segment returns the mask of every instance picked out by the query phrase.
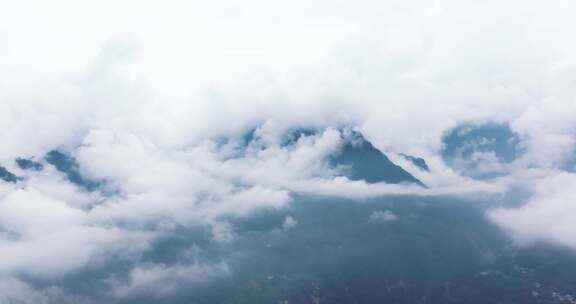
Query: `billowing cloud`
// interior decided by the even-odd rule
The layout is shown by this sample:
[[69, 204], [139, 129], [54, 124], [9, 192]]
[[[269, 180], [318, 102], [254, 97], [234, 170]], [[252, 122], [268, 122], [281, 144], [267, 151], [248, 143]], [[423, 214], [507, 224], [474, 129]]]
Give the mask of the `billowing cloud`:
[[494, 221], [514, 234], [519, 242], [524, 245], [529, 245], [537, 241], [549, 242], [562, 245], [566, 245], [572, 248], [576, 248], [576, 243], [573, 237], [574, 225], [574, 202], [576, 198], [572, 187], [576, 186], [576, 175], [564, 172], [551, 176], [547, 176], [535, 184], [535, 192], [525, 205], [518, 208], [504, 209], [498, 209], [491, 212], [490, 216]]
[[385, 222], [394, 221], [398, 219], [397, 215], [396, 215], [392, 212], [388, 210], [384, 210], [386, 211], [376, 211], [371, 214], [369, 218], [369, 222], [376, 223], [381, 222]]
[[172, 293], [178, 292], [180, 288], [187, 288], [186, 285], [194, 285], [199, 283], [208, 282], [212, 279], [227, 275], [229, 271], [228, 267], [224, 262], [216, 265], [199, 265], [195, 264], [189, 265], [182, 265], [178, 264], [170, 266], [162, 265], [143, 265], [136, 268], [131, 271], [129, 277], [128, 284], [117, 286], [113, 292], [115, 297], [123, 298], [149, 296], [164, 298], [168, 296]]
[[[0, 180], [0, 293], [12, 301], [53, 303], [70, 297], [56, 284], [68, 277], [103, 268], [97, 280], [115, 285], [109, 296], [117, 300], [153, 288], [158, 296], [179, 288], [182, 280], [192, 285], [235, 273], [227, 261], [151, 261], [146, 258], [157, 250], [157, 242], [192, 229], [207, 246], [229, 246], [244, 239], [234, 222], [285, 208], [306, 196], [361, 201], [388, 195], [426, 197], [495, 198], [489, 217], [521, 243], [543, 241], [576, 248], [570, 232], [576, 219], [571, 208], [576, 136], [575, 65], [576, 44], [571, 41], [574, 3], [569, 1], [511, 1], [401, 0], [345, 2], [326, 0], [285, 2], [220, 0], [206, 4], [176, 0], [161, 5], [152, 1], [100, 1], [96, 2], [23, 0], [5, 6], [0, 11], [0, 165], [6, 178]], [[362, 134], [373, 146], [420, 184], [374, 182], [348, 176], [329, 160], [341, 150], [351, 129]], [[302, 225], [298, 217], [286, 216], [279, 222], [287, 236]], [[48, 156], [57, 151], [71, 162], [73, 174], [55, 165]], [[397, 216], [389, 210], [373, 212], [369, 219], [388, 221]], [[516, 189], [522, 189], [522, 207], [498, 200], [510, 198]], [[108, 270], [115, 262], [125, 265], [122, 276]], [[23, 165], [16, 160], [31, 160], [35, 165]], [[482, 132], [496, 125], [496, 134]], [[424, 160], [427, 170], [413, 160]], [[302, 136], [288, 138], [299, 130]]]

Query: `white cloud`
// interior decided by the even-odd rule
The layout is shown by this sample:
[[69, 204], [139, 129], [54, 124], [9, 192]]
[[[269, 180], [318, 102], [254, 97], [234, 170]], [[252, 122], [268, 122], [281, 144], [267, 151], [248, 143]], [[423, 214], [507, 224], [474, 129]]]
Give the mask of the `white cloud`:
[[173, 293], [179, 291], [178, 287], [193, 286], [196, 284], [209, 281], [229, 274], [230, 270], [227, 264], [222, 262], [215, 265], [194, 263], [188, 265], [178, 264], [169, 266], [162, 264], [152, 264], [140, 266], [132, 270], [127, 283], [116, 286], [112, 292], [116, 298], [124, 298], [134, 296], [140, 296], [150, 294], [161, 298], [168, 296]]
[[[359, 199], [387, 194], [462, 195], [505, 192], [511, 184], [539, 185], [535, 196], [522, 208], [494, 212], [494, 220], [523, 240], [544, 239], [575, 247], [569, 236], [572, 175], [555, 170], [575, 152], [576, 106], [574, 91], [576, 44], [572, 43], [573, 1], [455, 1], [400, 0], [347, 2], [322, 0], [285, 2], [220, 0], [209, 3], [182, 1], [101, 1], [95, 2], [22, 0], [5, 5], [0, 12], [0, 134], [2, 141], [0, 163], [26, 178], [18, 185], [0, 183], [0, 271], [50, 277], [72, 272], [90, 264], [94, 256], [106, 251], [144, 252], [149, 241], [174, 225], [210, 224], [215, 239], [226, 242], [234, 238], [233, 229], [222, 217], [246, 216], [261, 208], [280, 208], [290, 203], [293, 193], [345, 197]], [[461, 176], [444, 163], [440, 155], [443, 133], [462, 122], [506, 122], [519, 134], [524, 156], [502, 169], [489, 154], [476, 155], [482, 170], [505, 172], [510, 175], [485, 182]], [[371, 184], [335, 176], [322, 160], [342, 143], [336, 126], [355, 125], [373, 143], [430, 188], [403, 185]], [[49, 165], [42, 173], [18, 170], [13, 163], [14, 157], [41, 157], [52, 149], [64, 150], [77, 158], [82, 175], [106, 182], [106, 191], [88, 193], [68, 182]], [[178, 277], [180, 269], [156, 265], [133, 272], [133, 286], [144, 286], [167, 273]], [[318, 127], [323, 133], [303, 138], [291, 146], [279, 145], [282, 132], [293, 127]], [[256, 125], [258, 140], [238, 157], [238, 138]], [[424, 157], [432, 172], [419, 171], [396, 153]], [[155, 224], [158, 232], [144, 229]]]
[[389, 210], [382, 211], [380, 210], [378, 211], [374, 211], [369, 217], [369, 222], [373, 223], [380, 222], [387, 222], [394, 221], [398, 219], [398, 216], [394, 213]]
[[540, 241], [563, 245], [576, 249], [576, 241], [573, 236], [574, 229], [576, 229], [576, 196], [573, 190], [576, 185], [576, 174], [564, 173], [559, 173], [554, 175], [545, 177], [537, 181], [535, 185], [535, 193], [522, 207], [509, 209], [497, 209], [491, 212], [490, 216], [495, 222], [511, 232], [520, 243], [525, 245], [530, 244], [536, 241]]
[[294, 228], [298, 223], [298, 221], [294, 218], [295, 217], [289, 216], [288, 217], [287, 216], [282, 224], [282, 229], [286, 231], [287, 230]]
[[11, 278], [6, 279], [0, 279], [0, 303], [11, 303], [34, 304], [65, 303], [90, 303], [85, 299], [68, 295], [58, 287], [52, 286], [41, 289], [37, 289], [22, 281]]
[[131, 247], [140, 250], [145, 246], [146, 237], [145, 233], [133, 233], [113, 227], [100, 226], [97, 222], [92, 221], [88, 212], [68, 205], [63, 201], [57, 200], [31, 188], [15, 190], [3, 197], [0, 201], [0, 226], [2, 230], [0, 237], [0, 275], [21, 273], [43, 277], [57, 277], [84, 267], [98, 254], [106, 255], [113, 249], [129, 252]]

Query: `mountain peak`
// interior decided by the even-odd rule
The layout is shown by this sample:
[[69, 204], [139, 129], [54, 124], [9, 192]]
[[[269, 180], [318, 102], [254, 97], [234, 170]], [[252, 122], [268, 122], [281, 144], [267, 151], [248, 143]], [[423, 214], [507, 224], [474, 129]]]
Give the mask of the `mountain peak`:
[[408, 172], [401, 167], [395, 164], [383, 153], [375, 147], [359, 132], [346, 130], [342, 132], [344, 139], [344, 143], [340, 151], [331, 157], [331, 163], [335, 166], [343, 168], [344, 175], [352, 180], [364, 180], [369, 183], [376, 183], [381, 182], [397, 184], [400, 183], [414, 183], [423, 186], [425, 185]]

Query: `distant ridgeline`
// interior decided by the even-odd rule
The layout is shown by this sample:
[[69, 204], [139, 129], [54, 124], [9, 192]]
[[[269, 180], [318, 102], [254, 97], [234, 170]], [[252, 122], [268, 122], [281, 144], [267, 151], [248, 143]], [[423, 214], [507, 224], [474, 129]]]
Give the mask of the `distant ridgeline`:
[[[395, 164], [383, 153], [371, 144], [361, 133], [347, 129], [341, 129], [340, 132], [344, 144], [327, 159], [331, 168], [351, 180], [362, 180], [368, 183], [377, 183], [381, 182], [395, 184], [405, 183], [408, 184], [416, 184], [425, 187], [424, 184], [403, 168]], [[281, 144], [285, 146], [294, 144], [302, 137], [313, 136], [319, 133], [319, 131], [308, 129], [295, 129], [288, 132]], [[429, 171], [429, 168], [424, 159], [404, 154], [399, 154], [420, 169], [424, 171]], [[246, 144], [250, 144], [259, 139], [255, 128], [243, 137]]]
[[[16, 158], [15, 162], [20, 169], [25, 170], [39, 171], [43, 169], [43, 165], [42, 164], [31, 159]], [[0, 179], [6, 182], [15, 183], [23, 179], [20, 177], [11, 172], [6, 168], [0, 165]]]
[[442, 139], [444, 149], [440, 152], [445, 163], [461, 174], [477, 179], [488, 179], [504, 175], [505, 171], [506, 165], [511, 163], [524, 153], [524, 149], [520, 143], [519, 135], [513, 131], [509, 125], [496, 123], [485, 123], [481, 124], [462, 124], [446, 132]]
[[9, 171], [4, 167], [0, 166], [0, 179], [6, 182], [16, 183], [18, 181], [22, 179]]
[[[339, 175], [344, 176], [351, 180], [362, 180], [368, 183], [415, 184], [425, 187], [424, 184], [403, 168], [395, 164], [384, 154], [363, 137], [360, 132], [344, 129], [340, 131], [343, 144], [326, 159], [329, 166]], [[30, 171], [42, 171], [45, 165], [53, 166], [56, 170], [61, 172], [72, 183], [91, 192], [101, 186], [101, 182], [88, 179], [81, 175], [77, 162], [72, 156], [57, 150], [52, 150], [41, 159], [37, 161], [31, 158], [18, 158], [14, 161], [21, 170]], [[287, 146], [295, 144], [300, 138], [317, 135], [319, 131], [307, 129], [295, 129], [286, 133], [280, 145]], [[242, 141], [246, 144], [245, 149], [249, 146], [262, 148], [266, 145], [261, 141], [257, 129], [253, 129], [243, 137]], [[0, 179], [6, 182], [15, 183], [23, 179], [0, 165]], [[424, 159], [403, 154], [399, 154], [418, 168], [424, 171], [430, 171]]]
[[[44, 168], [44, 162], [52, 166], [58, 171], [64, 174], [69, 181], [74, 184], [89, 191], [94, 191], [100, 186], [100, 182], [91, 180], [84, 177], [80, 174], [79, 168], [76, 159], [69, 155], [57, 150], [53, 150], [48, 152], [43, 159], [37, 161], [32, 158], [16, 158], [15, 161], [16, 165], [22, 170], [29, 171], [42, 171]], [[16, 175], [4, 167], [0, 165], [0, 180], [7, 182], [15, 183], [23, 179], [23, 178]]]

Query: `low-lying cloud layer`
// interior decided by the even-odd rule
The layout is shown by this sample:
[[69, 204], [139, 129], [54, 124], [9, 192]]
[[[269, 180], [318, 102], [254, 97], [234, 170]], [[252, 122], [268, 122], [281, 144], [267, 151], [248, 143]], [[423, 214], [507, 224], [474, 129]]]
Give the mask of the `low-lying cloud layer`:
[[[576, 248], [572, 234], [576, 224], [571, 187], [576, 183], [576, 105], [574, 85], [576, 45], [570, 39], [574, 25], [570, 1], [413, 1], [329, 1], [280, 3], [226, 0], [209, 3], [173, 1], [160, 5], [151, 1], [48, 2], [27, 0], [4, 5], [0, 12], [0, 137], [0, 301], [20, 300], [25, 303], [88, 302], [94, 300], [62, 283], [72, 276], [93, 273], [110, 301], [121, 301], [146, 291], [161, 296], [190, 285], [200, 285], [235, 273], [225, 255], [210, 259], [197, 244], [170, 262], [148, 261], [146, 255], [156, 251], [159, 241], [189, 230], [199, 231], [206, 243], [224, 245], [248, 238], [239, 234], [233, 222], [271, 210], [282, 210], [305, 196], [363, 201], [388, 195], [444, 196], [466, 200], [484, 198], [492, 202], [485, 214], [522, 246], [542, 242]], [[346, 175], [347, 166], [333, 166], [330, 159], [346, 146], [351, 130], [359, 132], [394, 164], [421, 183], [375, 183]], [[380, 208], [365, 219], [374, 225], [399, 221], [394, 212]], [[274, 234], [296, 230], [301, 224], [297, 217], [285, 215]], [[114, 265], [124, 265], [121, 272], [114, 272]]]

